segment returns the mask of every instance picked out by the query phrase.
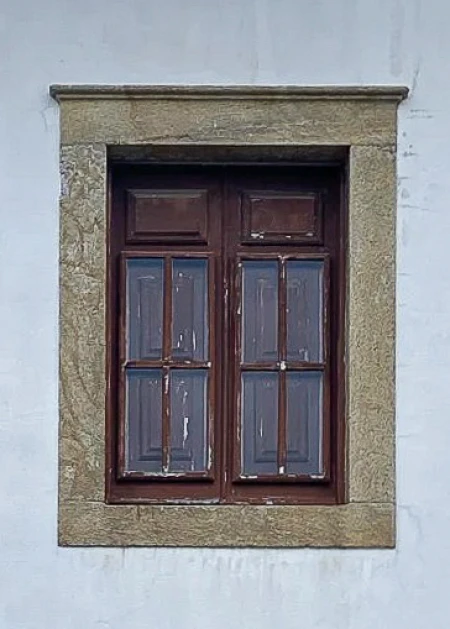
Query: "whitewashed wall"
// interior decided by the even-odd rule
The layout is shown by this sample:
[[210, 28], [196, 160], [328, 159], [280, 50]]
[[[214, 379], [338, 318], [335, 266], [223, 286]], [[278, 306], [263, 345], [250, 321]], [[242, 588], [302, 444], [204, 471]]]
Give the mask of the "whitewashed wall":
[[[450, 228], [450, 2], [444, 0], [91, 0], [0, 0], [0, 629], [174, 629], [273, 629], [399, 629], [447, 629], [450, 625], [450, 281], [449, 258]], [[58, 108], [48, 97], [48, 84], [53, 83], [113, 83], [408, 84], [412, 95], [400, 108], [398, 246], [398, 542], [396, 551], [129, 549], [58, 549], [56, 538], [57, 463], [57, 360]]]

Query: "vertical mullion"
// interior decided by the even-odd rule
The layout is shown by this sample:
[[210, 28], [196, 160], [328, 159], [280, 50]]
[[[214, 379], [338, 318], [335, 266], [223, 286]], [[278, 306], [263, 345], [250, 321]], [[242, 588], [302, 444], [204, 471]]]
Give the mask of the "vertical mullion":
[[323, 286], [322, 290], [323, 308], [323, 314], [321, 323], [322, 327], [321, 334], [322, 332], [323, 362], [327, 365], [330, 359], [330, 315], [329, 311], [330, 289], [330, 261], [328, 256], [324, 258], [323, 267]]
[[207, 324], [208, 351], [205, 358], [209, 366], [207, 374], [208, 392], [207, 422], [206, 423], [207, 429], [205, 437], [205, 445], [207, 449], [206, 462], [206, 470], [211, 473], [215, 457], [214, 436], [214, 418], [218, 412], [215, 408], [217, 399], [216, 394], [216, 338], [215, 295], [215, 279], [219, 277], [217, 271], [218, 261], [215, 256], [208, 256], [207, 261]]
[[322, 328], [321, 332], [322, 336], [324, 369], [323, 400], [323, 418], [322, 461], [324, 476], [328, 477], [330, 472], [331, 462], [331, 423], [330, 410], [331, 383], [330, 346], [330, 336], [331, 332], [330, 323], [329, 303], [330, 297], [330, 262], [328, 257], [325, 257], [323, 267], [323, 284], [322, 288], [323, 312], [321, 324]]
[[287, 326], [286, 322], [287, 318], [286, 307], [287, 298], [286, 289], [286, 260], [281, 257], [278, 264], [279, 272], [278, 301], [278, 349], [280, 368], [279, 372], [278, 393], [278, 439], [277, 454], [278, 474], [284, 474], [286, 470], [287, 449], [286, 420], [286, 366], [287, 344]]
[[[163, 362], [169, 360], [171, 356], [172, 340], [172, 256], [167, 256], [164, 260], [164, 270], [163, 335]], [[169, 472], [170, 458], [170, 368], [164, 365], [163, 370], [162, 405], [162, 468], [165, 473]]]
[[119, 404], [118, 423], [119, 432], [118, 437], [118, 469], [120, 474], [124, 474], [127, 463], [127, 451], [126, 440], [127, 429], [126, 424], [127, 420], [126, 397], [126, 369], [125, 365], [127, 357], [127, 346], [128, 326], [127, 315], [128, 293], [127, 262], [125, 257], [122, 254], [120, 259], [119, 282], [119, 365], [118, 400]]
[[233, 392], [235, 396], [236, 412], [235, 429], [236, 429], [234, 449], [234, 464], [236, 476], [240, 476], [242, 472], [242, 434], [243, 430], [242, 423], [242, 373], [241, 366], [243, 361], [242, 354], [242, 333], [243, 311], [244, 306], [243, 301], [243, 266], [242, 259], [237, 258], [236, 262], [236, 266], [233, 270], [234, 275], [233, 280], [234, 285], [235, 311], [235, 358], [234, 383]]

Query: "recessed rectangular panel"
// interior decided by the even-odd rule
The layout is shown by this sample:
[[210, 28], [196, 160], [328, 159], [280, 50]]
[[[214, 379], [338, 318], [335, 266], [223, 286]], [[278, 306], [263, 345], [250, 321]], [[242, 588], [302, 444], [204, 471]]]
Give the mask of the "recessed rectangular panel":
[[162, 355], [163, 303], [163, 260], [159, 258], [136, 258], [127, 260], [126, 266], [127, 274], [126, 336], [127, 340], [127, 358], [132, 360], [145, 359], [159, 359]]
[[152, 473], [162, 473], [162, 370], [128, 370], [126, 377], [126, 410], [127, 462], [126, 467], [127, 471], [132, 471]]
[[126, 237], [128, 242], [183, 242], [206, 243], [208, 239], [208, 190], [153, 190], [128, 190], [126, 215], [127, 230]]
[[208, 283], [207, 279], [208, 261], [203, 259], [174, 259], [172, 273], [172, 288], [173, 292], [172, 301], [173, 312], [172, 325], [172, 358], [179, 360], [191, 360], [202, 361], [207, 359], [208, 353]]
[[242, 377], [241, 421], [242, 457], [242, 473], [246, 475], [267, 474], [277, 474], [278, 414], [278, 373], [270, 372], [244, 372]]
[[170, 439], [169, 472], [195, 472], [207, 470], [208, 447], [207, 428], [208, 406], [208, 372], [204, 370], [196, 370], [181, 369], [170, 371]]
[[311, 474], [318, 475], [323, 473], [322, 450], [323, 415], [323, 372], [288, 372], [286, 376], [287, 394], [287, 460], [286, 470], [288, 474]]
[[242, 266], [242, 347], [243, 361], [247, 363], [258, 362], [272, 362], [278, 360], [278, 261], [243, 261]]
[[292, 361], [319, 362], [323, 360], [323, 309], [324, 290], [323, 281], [324, 262], [313, 260], [297, 260], [287, 262], [287, 359]]
[[242, 241], [251, 244], [277, 243], [282, 244], [321, 244], [323, 239], [322, 210], [320, 195], [315, 193], [268, 191], [254, 191], [243, 193], [241, 201]]

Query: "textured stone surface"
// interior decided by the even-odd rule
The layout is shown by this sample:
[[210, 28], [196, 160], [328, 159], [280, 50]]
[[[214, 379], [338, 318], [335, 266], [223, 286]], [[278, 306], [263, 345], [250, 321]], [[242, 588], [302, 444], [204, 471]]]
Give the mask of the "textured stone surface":
[[[141, 99], [130, 101], [120, 98], [63, 101], [61, 115], [63, 139], [71, 138], [74, 144], [62, 146], [61, 157], [60, 474], [59, 536], [63, 545], [301, 546], [363, 546], [390, 547], [395, 543], [394, 454], [395, 174], [395, 101], [383, 100], [277, 100], [245, 100]], [[349, 504], [341, 506], [236, 507], [218, 506], [108, 506], [104, 504], [105, 414], [106, 143], [159, 143], [168, 145], [182, 143], [229, 144], [236, 159], [243, 136], [250, 143], [279, 146], [333, 144], [351, 145], [350, 158], [349, 213], [347, 379], [347, 475]]]
[[347, 356], [348, 496], [350, 501], [363, 502], [388, 502], [394, 500], [394, 450], [395, 440], [394, 401], [395, 383], [395, 212], [396, 181], [395, 168], [396, 157], [394, 148], [351, 147], [350, 159], [349, 232], [348, 297]]
[[61, 154], [60, 249], [60, 500], [71, 499], [102, 500], [104, 496], [105, 359], [105, 217], [106, 195], [106, 153], [104, 145], [62, 146]]
[[96, 503], [67, 502], [60, 506], [59, 543], [63, 545], [154, 546], [180, 546], [221, 547], [232, 546], [275, 547], [302, 547], [306, 546], [329, 547], [391, 547], [395, 544], [394, 505], [370, 505], [350, 504], [337, 507], [245, 506], [115, 506]]
[[318, 145], [367, 144], [380, 145], [391, 144], [396, 124], [396, 103], [388, 101], [327, 100], [254, 100], [234, 99], [228, 100], [162, 99], [106, 99], [70, 100], [62, 101], [61, 136], [62, 143], [104, 142], [108, 144], [212, 144], [295, 144]]
[[59, 101], [80, 98], [99, 100], [99, 98], [158, 99], [162, 97], [175, 99], [188, 98], [197, 100], [228, 99], [244, 99], [257, 100], [270, 98], [276, 100], [386, 100], [398, 102], [405, 98], [408, 93], [408, 88], [404, 86], [365, 85], [345, 86], [322, 85], [312, 86], [287, 85], [271, 86], [249, 85], [231, 85], [225, 86], [203, 85], [143, 85], [139, 84], [109, 85], [87, 85], [55, 84], [50, 86], [50, 95]]

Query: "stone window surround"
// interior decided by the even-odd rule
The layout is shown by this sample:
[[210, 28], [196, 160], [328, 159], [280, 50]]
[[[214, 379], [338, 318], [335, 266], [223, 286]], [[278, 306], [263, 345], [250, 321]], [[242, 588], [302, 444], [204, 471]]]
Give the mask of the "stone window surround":
[[[72, 546], [335, 547], [395, 547], [395, 259], [397, 106], [408, 93], [405, 87], [279, 87], [71, 86], [53, 85], [50, 94], [60, 103], [61, 173], [60, 222], [60, 394], [58, 543]], [[345, 160], [348, 176], [347, 205], [348, 209], [346, 351], [346, 504], [333, 506], [105, 505], [105, 364], [107, 349], [105, 342], [106, 237], [108, 189], [108, 160], [110, 156], [128, 159], [187, 160], [201, 157], [218, 161], [280, 159], [303, 161]]]

